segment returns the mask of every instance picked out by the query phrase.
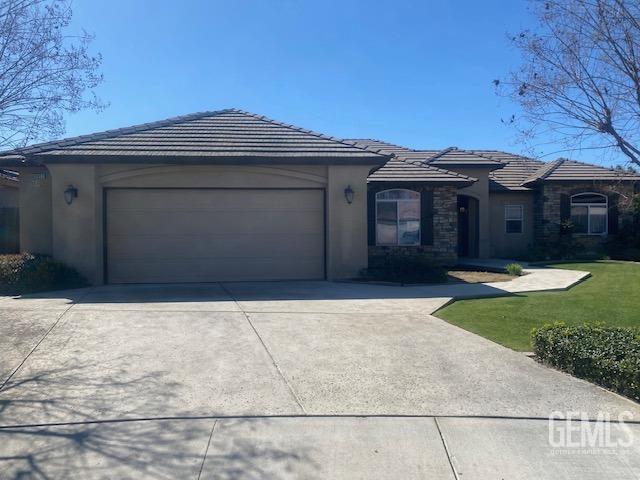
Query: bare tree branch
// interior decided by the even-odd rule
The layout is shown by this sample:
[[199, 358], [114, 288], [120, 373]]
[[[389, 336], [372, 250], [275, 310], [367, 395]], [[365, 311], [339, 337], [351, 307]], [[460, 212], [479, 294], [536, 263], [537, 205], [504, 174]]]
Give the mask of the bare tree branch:
[[[555, 141], [565, 144], [570, 151], [580, 143], [580, 148], [614, 148], [621, 152], [633, 163], [640, 166], [640, 5], [637, 0], [529, 0], [540, 23], [535, 32], [524, 31], [510, 38], [523, 56], [522, 65], [505, 80], [495, 80], [499, 94], [510, 97], [519, 103], [524, 113], [511, 121], [525, 138], [533, 138], [542, 125], [548, 127]], [[593, 144], [583, 147], [581, 143], [587, 136]]]
[[44, 140], [64, 133], [64, 114], [85, 109], [100, 110], [106, 106], [95, 94], [94, 90], [103, 80], [99, 71], [101, 56], [88, 53], [92, 37], [85, 33], [78, 35], [65, 34], [72, 16], [69, 0], [0, 0], [0, 148], [20, 147], [37, 140]]

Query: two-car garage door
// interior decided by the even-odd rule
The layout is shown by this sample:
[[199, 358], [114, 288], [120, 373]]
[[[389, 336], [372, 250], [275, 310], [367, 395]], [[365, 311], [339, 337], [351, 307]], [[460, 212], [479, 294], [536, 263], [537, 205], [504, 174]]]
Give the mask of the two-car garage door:
[[108, 283], [148, 283], [304, 279], [324, 279], [324, 191], [319, 189], [250, 189], [118, 188], [106, 190], [106, 269]]

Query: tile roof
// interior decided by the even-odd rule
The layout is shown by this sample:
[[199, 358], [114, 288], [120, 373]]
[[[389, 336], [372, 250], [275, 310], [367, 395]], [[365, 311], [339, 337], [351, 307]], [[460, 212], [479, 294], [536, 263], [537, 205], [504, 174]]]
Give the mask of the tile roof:
[[339, 139], [275, 121], [265, 117], [235, 109], [196, 113], [155, 122], [29, 146], [0, 154], [0, 159], [5, 164], [13, 165], [26, 162], [41, 163], [101, 162], [146, 161], [188, 163], [201, 163], [227, 160], [233, 163], [245, 160], [273, 163], [290, 163], [296, 159], [311, 163], [318, 160], [324, 163], [384, 163], [390, 156], [356, 147]]
[[436, 166], [481, 167], [486, 167], [501, 168], [502, 164], [500, 161], [484, 155], [479, 151], [472, 151], [459, 149], [456, 147], [450, 147], [439, 150], [419, 150], [411, 149], [379, 140], [369, 139], [347, 139], [346, 141], [360, 145], [364, 145], [377, 151], [387, 153], [396, 153], [401, 152], [406, 157]]
[[528, 191], [532, 189], [522, 185], [523, 181], [546, 164], [545, 162], [515, 154], [494, 150], [475, 150], [473, 151], [499, 161], [504, 164], [503, 168], [489, 172], [489, 185], [490, 191]]
[[563, 159], [552, 162], [547, 162], [497, 150], [462, 150], [452, 147], [442, 150], [415, 150], [381, 141], [364, 139], [356, 140], [346, 140], [362, 147], [375, 149], [380, 152], [396, 154], [396, 158], [370, 176], [370, 180], [382, 179], [386, 173], [403, 178], [403, 181], [429, 181], [428, 175], [421, 169], [414, 168], [410, 169], [397, 163], [398, 160], [431, 167], [440, 166], [440, 174], [453, 173], [443, 168], [449, 167], [472, 166], [481, 165], [490, 166], [497, 163], [501, 166], [489, 172], [489, 191], [531, 191], [536, 181], [620, 181], [640, 181], [640, 175], [615, 170], [572, 160]]
[[640, 175], [629, 172], [621, 171], [568, 159], [561, 158], [549, 163], [545, 164], [535, 172], [522, 181], [522, 185], [526, 186], [530, 186], [538, 182], [557, 181], [640, 181]]
[[359, 147], [386, 154], [393, 154], [394, 157], [368, 177], [368, 182], [434, 182], [452, 184], [463, 186], [470, 185], [478, 179], [455, 172], [450, 171], [425, 163], [425, 156], [423, 152], [419, 152], [395, 145], [375, 140], [358, 139], [356, 140], [345, 140]]

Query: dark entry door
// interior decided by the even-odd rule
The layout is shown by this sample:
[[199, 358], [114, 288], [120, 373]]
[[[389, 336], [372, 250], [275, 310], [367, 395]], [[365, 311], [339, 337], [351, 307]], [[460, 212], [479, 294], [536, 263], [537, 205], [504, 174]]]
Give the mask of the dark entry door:
[[458, 255], [461, 257], [469, 257], [469, 251], [469, 197], [465, 196], [457, 196], [458, 220]]
[[478, 257], [479, 233], [479, 219], [478, 202], [475, 198], [463, 195], [457, 196], [458, 222], [458, 255], [461, 257]]

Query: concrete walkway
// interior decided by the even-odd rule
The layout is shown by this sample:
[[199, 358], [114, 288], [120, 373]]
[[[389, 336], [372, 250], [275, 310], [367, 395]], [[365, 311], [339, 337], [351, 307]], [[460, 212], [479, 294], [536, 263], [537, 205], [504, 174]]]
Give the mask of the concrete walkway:
[[[511, 479], [636, 479], [640, 474], [640, 424], [630, 424], [628, 432], [615, 423], [601, 449], [585, 453], [575, 445], [563, 450], [549, 443], [550, 434], [565, 435], [566, 421], [549, 428], [548, 415], [577, 411], [594, 420], [600, 414], [640, 421], [640, 406], [595, 386], [540, 365], [531, 359], [428, 315], [437, 300], [453, 295], [439, 286], [394, 287], [320, 282], [274, 282], [183, 285], [111, 286], [0, 300], [0, 478], [212, 478], [221, 479], [252, 478]], [[581, 429], [595, 423], [573, 423], [569, 432], [579, 440]], [[560, 282], [550, 276], [547, 284], [560, 289]]]

